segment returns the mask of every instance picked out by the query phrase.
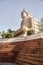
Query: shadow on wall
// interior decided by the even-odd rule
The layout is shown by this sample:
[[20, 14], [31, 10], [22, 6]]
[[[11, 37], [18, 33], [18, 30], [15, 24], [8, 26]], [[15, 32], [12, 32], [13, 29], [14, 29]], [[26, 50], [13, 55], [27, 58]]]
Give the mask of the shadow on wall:
[[16, 65], [18, 64], [12, 63], [0, 63], [0, 65]]

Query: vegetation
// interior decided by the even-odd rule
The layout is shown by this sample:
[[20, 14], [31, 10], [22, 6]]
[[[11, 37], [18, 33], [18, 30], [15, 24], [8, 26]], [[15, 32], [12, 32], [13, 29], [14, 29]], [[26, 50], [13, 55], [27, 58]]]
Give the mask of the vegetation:
[[40, 30], [42, 33], [43, 31], [43, 18], [41, 18]]
[[40, 30], [42, 33], [43, 31], [43, 25], [41, 25]]
[[27, 35], [29, 35], [34, 34], [34, 30], [29, 30], [28, 32], [27, 30]]
[[9, 33], [5, 35], [5, 38], [12, 38], [13, 37], [11, 33]]
[[14, 37], [14, 32], [10, 29], [9, 28], [7, 32], [3, 31], [2, 32], [2, 38], [10, 38]]
[[2, 38], [5, 38], [6, 33], [3, 31], [2, 32]]
[[12, 30], [10, 29], [8, 29], [8, 33], [12, 33]]

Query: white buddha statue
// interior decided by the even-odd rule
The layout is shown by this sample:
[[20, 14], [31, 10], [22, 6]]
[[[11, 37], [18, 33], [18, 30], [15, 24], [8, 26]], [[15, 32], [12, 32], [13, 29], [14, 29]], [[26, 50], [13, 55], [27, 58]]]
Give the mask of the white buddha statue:
[[29, 29], [31, 27], [31, 23], [32, 19], [29, 15], [27, 11], [26, 12], [24, 8], [23, 11], [21, 13], [22, 22], [21, 23], [21, 28], [25, 29], [25, 31], [28, 31], [28, 27]]

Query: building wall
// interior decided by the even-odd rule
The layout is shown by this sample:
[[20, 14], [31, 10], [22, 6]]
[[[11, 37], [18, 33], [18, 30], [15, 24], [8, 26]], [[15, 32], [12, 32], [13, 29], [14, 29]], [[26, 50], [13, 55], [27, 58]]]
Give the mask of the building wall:
[[8, 47], [8, 45], [12, 45], [14, 46], [15, 44], [15, 46], [12, 50], [12, 51], [5, 53], [0, 53], [0, 61], [3, 62], [13, 62], [19, 64], [26, 65], [30, 65], [28, 64], [33, 65], [31, 64], [36, 65], [40, 65], [38, 64], [43, 65], [43, 39], [39, 38], [41, 39], [35, 39], [26, 41], [12, 42], [8, 43], [10, 42], [2, 43], [0, 43], [0, 46], [2, 44], [3, 45], [7, 45], [6, 47]]

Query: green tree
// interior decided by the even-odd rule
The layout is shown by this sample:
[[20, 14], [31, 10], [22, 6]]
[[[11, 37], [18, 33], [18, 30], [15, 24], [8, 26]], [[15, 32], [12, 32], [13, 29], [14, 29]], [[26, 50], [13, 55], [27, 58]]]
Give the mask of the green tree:
[[12, 30], [10, 29], [7, 30], [9, 31], [7, 32], [12, 33]]
[[14, 37], [14, 31], [13, 31], [10, 29], [9, 28], [5, 34], [5, 31], [2, 31], [2, 38], [10, 38]]
[[11, 33], [9, 33], [5, 35], [5, 38], [12, 38], [13, 37]]
[[2, 31], [2, 38], [5, 38], [6, 33], [4, 32], [6, 31]]
[[34, 30], [28, 30], [27, 32], [27, 36], [28, 35], [34, 34]]

